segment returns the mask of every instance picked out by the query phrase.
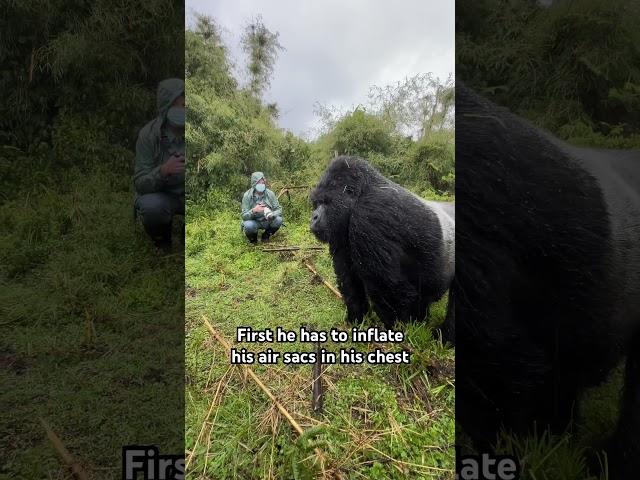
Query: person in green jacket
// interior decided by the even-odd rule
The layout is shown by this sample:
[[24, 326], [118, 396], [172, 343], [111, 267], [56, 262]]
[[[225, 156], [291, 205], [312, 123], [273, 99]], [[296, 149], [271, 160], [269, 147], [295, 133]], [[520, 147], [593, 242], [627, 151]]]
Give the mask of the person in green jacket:
[[141, 217], [145, 230], [158, 247], [166, 247], [171, 245], [171, 228], [173, 216], [177, 214], [184, 215], [185, 201], [185, 143], [184, 139], [185, 119], [185, 109], [184, 81], [176, 77], [159, 82], [157, 93], [157, 116], [142, 128], [137, 139], [135, 160], [134, 183], [136, 193], [135, 206], [136, 211]]
[[275, 194], [270, 190], [266, 188], [266, 178], [262, 172], [254, 172], [251, 176], [251, 188], [244, 193], [241, 206], [242, 227], [245, 234], [251, 243], [257, 243], [258, 230], [264, 230], [261, 239], [264, 243], [279, 229], [283, 222], [282, 209]]

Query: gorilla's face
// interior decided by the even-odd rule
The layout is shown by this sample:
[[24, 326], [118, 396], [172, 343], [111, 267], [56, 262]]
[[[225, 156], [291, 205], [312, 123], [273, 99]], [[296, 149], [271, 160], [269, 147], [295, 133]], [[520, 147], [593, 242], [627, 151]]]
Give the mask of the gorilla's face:
[[312, 201], [313, 211], [311, 216], [310, 229], [319, 241], [326, 243], [331, 243], [332, 239], [343, 238], [347, 235], [350, 215], [354, 200], [348, 193], [340, 193], [329, 191], [316, 190], [315, 195], [312, 195]]
[[320, 181], [311, 193], [310, 197], [313, 208], [310, 225], [311, 232], [322, 242], [337, 245], [348, 237], [349, 224], [352, 211], [355, 207], [363, 189], [367, 176], [372, 174], [366, 169], [370, 168], [363, 160], [349, 157], [337, 157], [330, 165], [323, 175]]
[[316, 237], [320, 241], [325, 243], [329, 241], [329, 237], [328, 233], [326, 213], [326, 206], [319, 202], [316, 206], [314, 203], [314, 209], [311, 216], [310, 230]]

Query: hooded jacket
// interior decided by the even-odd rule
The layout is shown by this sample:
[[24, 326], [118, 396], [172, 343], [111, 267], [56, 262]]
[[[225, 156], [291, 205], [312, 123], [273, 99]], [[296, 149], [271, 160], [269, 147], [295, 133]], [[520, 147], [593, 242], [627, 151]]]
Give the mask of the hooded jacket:
[[184, 95], [184, 80], [173, 78], [161, 81], [158, 86], [157, 95], [157, 116], [142, 128], [137, 138], [134, 177], [134, 184], [136, 192], [141, 195], [161, 191], [167, 191], [172, 193], [184, 195], [184, 174], [163, 177], [159, 169], [175, 152], [184, 155], [185, 151], [184, 137], [176, 137], [166, 123], [167, 113], [172, 104], [179, 96]]
[[[255, 187], [258, 181], [264, 177], [263, 172], [254, 172], [251, 176], [251, 188], [244, 193], [241, 206], [241, 217], [243, 221], [255, 219], [256, 220], [264, 220], [263, 213], [255, 214], [250, 211], [259, 203], [254, 194]], [[275, 217], [282, 215], [282, 209], [275, 194], [269, 189], [266, 188], [262, 196], [259, 200], [262, 202], [272, 210], [272, 215]]]

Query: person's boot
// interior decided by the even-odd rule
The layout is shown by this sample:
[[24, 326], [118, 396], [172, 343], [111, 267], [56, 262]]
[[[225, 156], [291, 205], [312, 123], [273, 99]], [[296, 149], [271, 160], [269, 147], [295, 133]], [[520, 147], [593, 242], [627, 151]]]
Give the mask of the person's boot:
[[262, 242], [266, 242], [269, 241], [270, 237], [277, 232], [278, 228], [274, 229], [265, 229], [265, 230], [262, 235], [261, 240]]
[[153, 228], [145, 228], [148, 234], [151, 238], [154, 243], [155, 247], [162, 251], [166, 251], [170, 249], [172, 244], [172, 234], [171, 225]]
[[252, 244], [256, 244], [258, 235], [257, 232], [255, 233], [247, 233], [246, 235], [249, 240], [250, 243]]

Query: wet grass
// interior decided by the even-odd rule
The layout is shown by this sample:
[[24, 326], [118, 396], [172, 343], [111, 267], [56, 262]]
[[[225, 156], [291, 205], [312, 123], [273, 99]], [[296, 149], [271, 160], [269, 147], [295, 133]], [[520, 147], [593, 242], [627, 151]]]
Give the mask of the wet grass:
[[182, 452], [183, 398], [183, 257], [179, 250], [170, 255], [158, 256], [141, 228], [133, 222], [131, 180], [128, 174], [97, 169], [87, 173], [71, 168], [61, 177], [41, 173], [42, 180], [11, 194], [0, 208], [0, 385], [0, 479], [70, 479], [70, 472], [48, 441], [39, 418], [46, 420], [91, 479], [121, 479], [121, 446], [136, 443], [158, 443], [163, 453]]
[[[205, 202], [187, 207], [186, 282], [186, 434], [190, 479], [267, 479], [346, 478], [353, 479], [454, 478], [454, 350], [442, 345], [425, 322], [396, 326], [407, 334], [404, 344], [336, 344], [328, 340], [323, 347], [336, 353], [341, 346], [365, 352], [380, 348], [390, 352], [406, 348], [412, 352], [411, 365], [326, 365], [323, 377], [326, 388], [323, 413], [315, 415], [311, 408], [312, 368], [308, 365], [251, 365], [253, 370], [306, 431], [299, 438], [286, 420], [251, 379], [243, 374], [242, 367], [230, 366], [227, 353], [202, 324], [205, 316], [228, 341], [234, 341], [237, 326], [295, 330], [306, 324], [318, 330], [347, 329], [344, 304], [301, 264], [308, 260], [328, 283], [336, 284], [328, 250], [266, 253], [261, 244], [250, 246], [240, 231], [239, 204], [225, 191], [213, 191]], [[291, 200], [283, 200], [285, 224], [268, 245], [318, 246], [307, 227], [310, 210], [304, 191], [292, 193]], [[270, 347], [277, 351], [312, 351], [313, 345], [297, 342], [289, 344], [238, 344], [254, 352]], [[439, 323], [445, 316], [446, 300], [432, 307], [432, 320]], [[374, 315], [365, 319], [361, 327], [381, 326]], [[321, 451], [322, 466], [316, 448]]]

